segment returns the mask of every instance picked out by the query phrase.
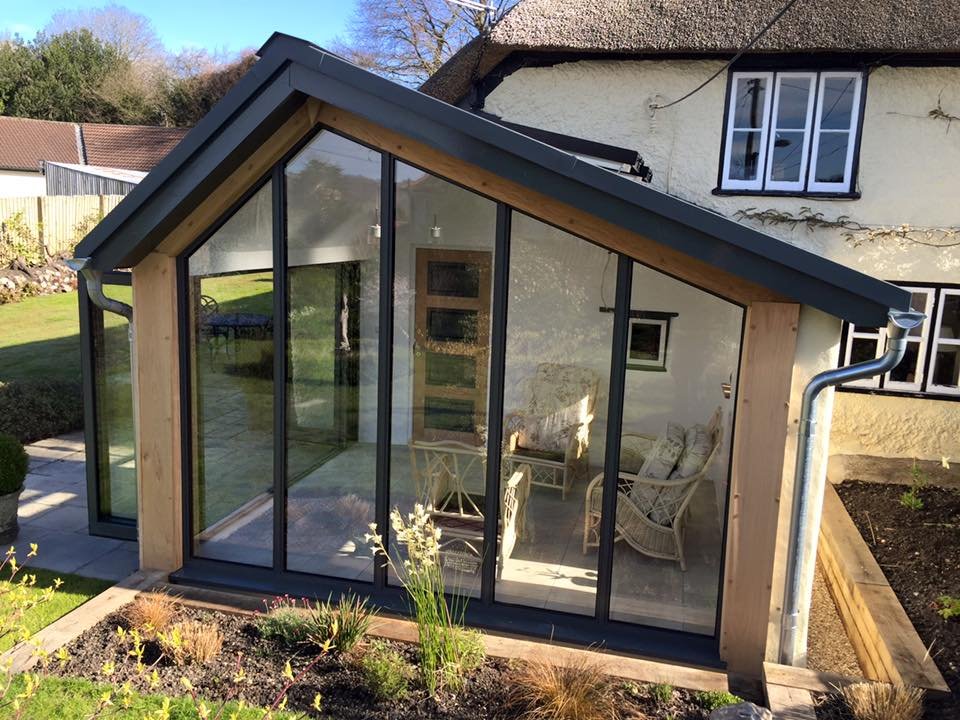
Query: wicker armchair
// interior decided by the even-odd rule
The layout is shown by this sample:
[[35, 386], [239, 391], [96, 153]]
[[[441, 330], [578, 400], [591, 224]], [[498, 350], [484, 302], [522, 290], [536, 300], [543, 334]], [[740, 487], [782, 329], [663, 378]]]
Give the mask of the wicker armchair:
[[525, 408], [508, 413], [505, 418], [504, 429], [505, 436], [504, 469], [508, 476], [522, 464], [530, 465], [532, 484], [561, 490], [563, 500], [575, 480], [586, 479], [589, 467], [588, 458], [589, 436], [599, 384], [599, 376], [595, 371], [580, 366], [549, 363], [540, 363], [529, 383], [528, 401]]
[[[684, 551], [684, 521], [690, 502], [717, 455], [722, 436], [721, 411], [718, 407], [706, 429], [710, 442], [710, 449], [700, 469], [687, 477], [672, 477], [662, 480], [642, 476], [639, 472], [645, 458], [655, 444], [655, 438], [632, 434], [624, 435], [622, 441], [615, 524], [615, 541], [623, 541], [640, 553], [653, 557], [679, 562], [682, 571], [686, 570]], [[599, 474], [590, 483], [586, 492], [583, 543], [583, 552], [587, 553], [589, 548], [598, 546], [601, 520], [603, 474]]]

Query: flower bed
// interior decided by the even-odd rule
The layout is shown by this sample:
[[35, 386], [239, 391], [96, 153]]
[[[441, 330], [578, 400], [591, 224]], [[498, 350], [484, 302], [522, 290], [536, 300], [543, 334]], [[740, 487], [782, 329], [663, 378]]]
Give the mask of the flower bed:
[[904, 498], [906, 488], [900, 485], [852, 482], [837, 485], [837, 491], [854, 523], [882, 569], [883, 573], [952, 691], [953, 698], [928, 698], [925, 719], [960, 718], [960, 617], [951, 617], [949, 598], [960, 598], [960, 492], [920, 485], [911, 497]]
[[[192, 621], [220, 629], [223, 649], [209, 662], [178, 665], [158, 640], [143, 641], [142, 668], [138, 670], [136, 657], [131, 655], [133, 626], [124, 611], [110, 615], [67, 646], [69, 661], [51, 667], [51, 674], [108, 683], [119, 687], [128, 682], [136, 693], [184, 696], [185, 680], [194, 693], [212, 703], [241, 696], [249, 704], [270, 708], [287, 685], [291, 675], [298, 680], [289, 689], [286, 710], [347, 720], [431, 719], [524, 718], [537, 709], [519, 695], [518, 679], [524, 668], [521, 662], [487, 658], [465, 675], [463, 687], [456, 691], [440, 689], [434, 698], [417, 678], [418, 651], [415, 645], [366, 638], [349, 652], [323, 651], [303, 640], [292, 646], [279, 637], [264, 638], [263, 621], [249, 615], [234, 615], [177, 605], [171, 623]], [[603, 683], [600, 691], [622, 718], [705, 720], [711, 708], [734, 699], [726, 693], [697, 693], [660, 685], [649, 686], [592, 675], [588, 666], [573, 669], [582, 681]], [[384, 698], [370, 680], [377, 675], [367, 670], [372, 651], [381, 656], [385, 649], [401, 656], [409, 671], [406, 691]], [[322, 711], [318, 714], [313, 703], [319, 693]], [[240, 667], [245, 680], [235, 681]]]

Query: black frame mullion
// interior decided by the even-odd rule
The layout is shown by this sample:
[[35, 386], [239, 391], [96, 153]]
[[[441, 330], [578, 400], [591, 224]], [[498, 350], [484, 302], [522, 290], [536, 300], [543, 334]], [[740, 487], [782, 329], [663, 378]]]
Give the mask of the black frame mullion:
[[274, 429], [273, 456], [273, 571], [278, 575], [286, 569], [287, 441], [286, 423], [287, 417], [287, 367], [288, 317], [286, 215], [285, 163], [277, 163], [272, 170], [273, 260], [273, 330], [274, 354], [273, 381], [274, 385], [273, 408]]
[[[395, 184], [396, 166], [394, 156], [384, 152], [381, 156], [380, 217], [381, 234], [380, 238], [379, 273], [380, 292], [379, 305], [377, 436], [375, 490], [375, 520], [378, 532], [389, 544], [390, 471], [391, 447], [394, 304], [395, 240]], [[374, 589], [380, 591], [387, 587], [387, 559], [377, 553], [374, 566]]]
[[484, 535], [481, 580], [481, 603], [488, 605], [494, 603], [495, 593], [497, 550], [500, 503], [501, 464], [507, 317], [509, 290], [509, 263], [511, 224], [512, 219], [510, 207], [498, 202], [496, 214], [496, 234], [494, 254], [489, 367], [487, 431], [487, 459], [484, 510]]
[[599, 551], [598, 556], [598, 578], [595, 611], [595, 619], [602, 624], [609, 620], [609, 615], [612, 585], [613, 558], [622, 419], [625, 386], [627, 338], [632, 287], [633, 260], [624, 255], [618, 255], [616, 297], [615, 306], [606, 436]]

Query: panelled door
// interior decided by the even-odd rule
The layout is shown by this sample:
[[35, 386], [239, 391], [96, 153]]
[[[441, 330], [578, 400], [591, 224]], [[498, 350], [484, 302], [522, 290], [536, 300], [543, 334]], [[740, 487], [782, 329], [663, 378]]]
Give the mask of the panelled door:
[[491, 289], [491, 252], [421, 248], [416, 250], [413, 433], [415, 440], [455, 440], [474, 445], [483, 443], [486, 428], [481, 426], [486, 415], [486, 392], [489, 345]]

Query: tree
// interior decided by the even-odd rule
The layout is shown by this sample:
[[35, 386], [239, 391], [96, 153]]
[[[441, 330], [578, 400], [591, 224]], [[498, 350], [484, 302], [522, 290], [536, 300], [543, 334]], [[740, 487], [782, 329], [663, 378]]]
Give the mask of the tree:
[[[409, 85], [420, 85], [467, 42], [481, 33], [485, 25], [485, 12], [445, 0], [358, 0], [345, 38], [337, 38], [333, 50], [356, 64], [396, 81]], [[492, 4], [492, 21], [498, 20], [517, 0], [485, 0]]]
[[19, 37], [0, 46], [0, 94], [6, 115], [78, 122], [112, 122], [117, 120], [116, 107], [102, 96], [100, 89], [107, 77], [123, 68], [125, 62], [114, 49], [101, 43], [86, 29], [49, 37], [41, 34], [32, 43], [24, 43]]
[[111, 3], [99, 8], [85, 8], [58, 11], [54, 14], [44, 30], [46, 36], [54, 36], [62, 33], [86, 29], [103, 43], [114, 48], [120, 56], [135, 64], [140, 63], [163, 64], [167, 53], [150, 19], [123, 6]]
[[[197, 123], [253, 65], [256, 59], [251, 52], [228, 64], [205, 63], [203, 58], [208, 56], [204, 53], [199, 56], [192, 54], [188, 57], [181, 57], [180, 61], [187, 73], [172, 77], [165, 91], [162, 103], [165, 123], [174, 126], [191, 126]], [[207, 68], [198, 71], [197, 68]]]

